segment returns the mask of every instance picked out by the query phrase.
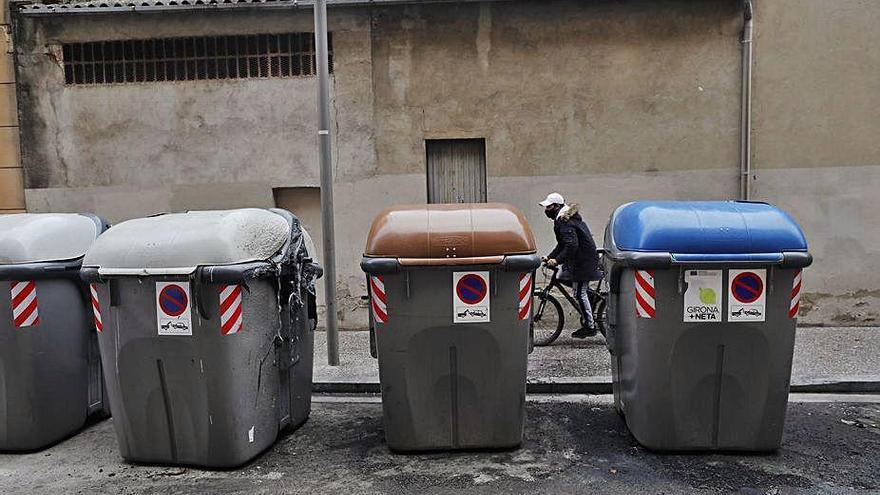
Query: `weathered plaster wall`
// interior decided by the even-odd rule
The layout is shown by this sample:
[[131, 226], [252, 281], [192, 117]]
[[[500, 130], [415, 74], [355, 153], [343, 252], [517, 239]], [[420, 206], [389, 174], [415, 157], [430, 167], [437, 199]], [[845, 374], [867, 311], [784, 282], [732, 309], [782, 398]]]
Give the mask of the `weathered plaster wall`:
[[738, 31], [741, 23], [734, 2], [631, 1], [621, 2], [589, 2], [569, 1], [467, 4], [385, 9], [377, 11], [373, 32], [377, 147], [382, 173], [420, 172], [424, 171], [424, 137], [486, 137], [489, 174], [493, 176], [520, 176], [726, 168], [736, 165], [738, 149], [739, 105]]
[[[188, 186], [206, 184], [262, 184], [271, 202], [271, 187], [318, 184], [315, 120], [314, 78], [300, 78], [228, 81], [156, 83], [100, 86], [64, 86], [62, 71], [47, 52], [47, 45], [57, 42], [221, 34], [313, 31], [309, 13], [280, 12], [258, 13], [221, 12], [206, 14], [146, 15], [105, 17], [86, 16], [22, 23], [20, 61], [22, 76], [21, 106], [28, 109], [23, 134], [29, 201], [41, 201], [42, 191], [54, 195], [51, 188], [123, 187], [158, 188], [171, 194], [170, 201], [154, 205], [158, 208], [186, 204], [194, 192]], [[372, 141], [372, 93], [370, 75], [369, 16], [334, 15], [334, 49], [345, 56], [335, 58], [336, 160], [342, 177], [370, 174], [375, 163]], [[253, 203], [250, 185], [240, 194], [234, 186], [225, 200]]]
[[832, 324], [875, 323], [880, 319], [880, 214], [880, 113], [880, 2], [865, 0], [765, 0], [756, 2], [754, 163], [756, 176], [754, 187], [756, 198], [774, 202], [790, 211], [805, 229], [817, 262], [806, 274], [808, 321]]

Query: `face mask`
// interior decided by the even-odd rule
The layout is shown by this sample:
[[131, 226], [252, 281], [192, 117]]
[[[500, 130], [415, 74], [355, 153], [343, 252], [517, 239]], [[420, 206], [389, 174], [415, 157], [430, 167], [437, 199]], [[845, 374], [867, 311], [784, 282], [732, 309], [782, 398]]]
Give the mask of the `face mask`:
[[554, 220], [555, 220], [557, 215], [558, 215], [558, 210], [556, 209], [545, 209], [545, 214], [549, 219]]

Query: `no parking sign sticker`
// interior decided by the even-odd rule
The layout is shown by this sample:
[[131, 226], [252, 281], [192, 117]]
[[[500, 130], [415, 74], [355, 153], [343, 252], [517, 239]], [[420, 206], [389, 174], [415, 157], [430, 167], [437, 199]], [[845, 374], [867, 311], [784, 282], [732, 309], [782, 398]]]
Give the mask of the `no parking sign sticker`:
[[489, 272], [453, 272], [453, 323], [481, 323], [490, 321]]
[[181, 336], [192, 336], [191, 302], [189, 282], [156, 282], [156, 304], [158, 335]]
[[766, 318], [766, 269], [758, 270], [730, 270], [729, 277], [728, 322], [764, 322]]

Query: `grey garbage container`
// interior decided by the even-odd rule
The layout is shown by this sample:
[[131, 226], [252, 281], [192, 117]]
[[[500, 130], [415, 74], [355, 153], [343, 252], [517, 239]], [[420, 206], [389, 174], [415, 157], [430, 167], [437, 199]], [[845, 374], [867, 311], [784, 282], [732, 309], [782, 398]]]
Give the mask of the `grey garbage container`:
[[713, 450], [772, 451], [781, 445], [789, 386], [802, 269], [812, 262], [802, 230], [788, 214], [766, 203], [729, 202], [638, 202], [620, 206], [612, 216], [605, 235], [606, 269], [610, 276], [609, 335], [615, 403], [635, 438], [644, 446], [658, 450]]
[[386, 440], [389, 448], [399, 451], [454, 449], [506, 448], [518, 446], [522, 441], [527, 363], [530, 341], [532, 279], [540, 262], [528, 223], [519, 211], [504, 204], [405, 205], [384, 210], [374, 220], [361, 266], [366, 273], [370, 302], [370, 318], [379, 364]]
[[0, 214], [0, 278], [7, 300], [0, 304], [0, 451], [25, 451], [43, 448], [72, 434], [82, 427], [90, 415], [106, 414], [103, 398], [103, 385], [96, 333], [88, 287], [78, 277], [84, 253], [106, 227], [105, 222], [95, 216], [76, 214]]
[[224, 211], [200, 211], [130, 220], [116, 226], [87, 252], [82, 269], [83, 278], [96, 284], [105, 327], [99, 336], [101, 355], [107, 374], [107, 384], [121, 456], [130, 461], [223, 468], [243, 464], [274, 443], [280, 431], [296, 427], [306, 421], [310, 410], [314, 322], [313, 281], [321, 273], [305, 246], [306, 235], [296, 218], [285, 210], [244, 209]]

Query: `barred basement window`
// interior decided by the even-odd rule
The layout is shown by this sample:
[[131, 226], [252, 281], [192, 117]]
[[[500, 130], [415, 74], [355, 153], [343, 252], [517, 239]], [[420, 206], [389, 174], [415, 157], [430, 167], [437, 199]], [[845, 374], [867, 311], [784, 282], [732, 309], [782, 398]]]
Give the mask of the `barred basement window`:
[[[229, 36], [217, 36], [69, 43], [62, 44], [65, 84], [72, 85], [118, 84], [149, 82], [215, 80], [255, 78], [284, 78], [316, 75], [316, 58], [313, 33], [288, 33]], [[330, 71], [333, 71], [332, 36], [329, 40]]]

